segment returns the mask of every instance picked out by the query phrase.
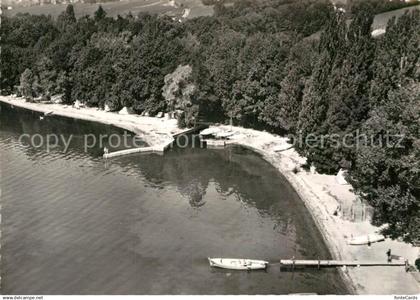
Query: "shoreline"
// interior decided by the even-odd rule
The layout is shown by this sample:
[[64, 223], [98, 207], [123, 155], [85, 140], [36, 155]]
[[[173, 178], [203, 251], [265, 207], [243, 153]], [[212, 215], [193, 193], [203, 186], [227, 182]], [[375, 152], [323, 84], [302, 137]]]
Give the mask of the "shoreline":
[[177, 128], [177, 122], [174, 118], [169, 120], [164, 118], [146, 117], [134, 114], [126, 115], [121, 115], [116, 112], [107, 112], [94, 108], [84, 107], [77, 109], [69, 105], [57, 104], [30, 103], [21, 98], [10, 96], [0, 96], [0, 102], [13, 106], [45, 114], [50, 113], [52, 115], [87, 121], [100, 123], [106, 125], [114, 126], [133, 133], [142, 139], [148, 146], [163, 150], [168, 145], [174, 141], [174, 136], [181, 134], [187, 130]]
[[[348, 215], [343, 212], [334, 217], [334, 212], [338, 206], [351, 207], [358, 202], [357, 196], [353, 193], [351, 185], [340, 185], [336, 180], [334, 175], [313, 174], [301, 169], [298, 173], [294, 173], [294, 169], [305, 164], [306, 159], [300, 156], [288, 143], [288, 139], [271, 133], [231, 126], [222, 125], [218, 126], [210, 126], [226, 131], [231, 131], [235, 133], [231, 140], [227, 142], [225, 146], [238, 145], [254, 151], [273, 166], [285, 177], [304, 203], [323, 238], [328, 249], [335, 260], [373, 260], [386, 262], [386, 251], [391, 248], [393, 253], [408, 259], [410, 264], [414, 264], [414, 261], [420, 253], [420, 248], [406, 243], [387, 239], [383, 242], [373, 243], [370, 248], [366, 245], [360, 246], [348, 245], [347, 240], [353, 236], [370, 234], [381, 229], [369, 223], [369, 219], [363, 220], [348, 220]], [[351, 293], [356, 294], [371, 294], [381, 295], [392, 294], [412, 295], [420, 293], [420, 284], [411, 274], [406, 272], [404, 267], [382, 267], [357, 267], [337, 268], [342, 279]]]
[[[342, 260], [342, 257], [338, 251], [336, 246], [327, 233], [326, 229], [316, 213], [314, 213], [314, 209], [313, 204], [303, 190], [299, 187], [299, 183], [296, 179], [292, 177], [293, 173], [285, 170], [280, 166], [269, 156], [267, 152], [253, 146], [236, 142], [228, 143], [227, 147], [235, 145], [243, 147], [252, 151], [260, 155], [262, 159], [266, 161], [276, 168], [284, 177], [288, 182], [293, 189], [298, 195], [300, 199], [304, 204], [322, 237], [323, 241], [331, 255], [334, 260]], [[342, 268], [336, 267], [337, 270], [341, 279], [348, 290], [348, 292], [354, 295], [360, 294], [360, 292], [357, 288], [357, 286], [352, 280], [348, 273], [344, 272]]]
[[[233, 130], [235, 134], [227, 145], [238, 145], [249, 149], [259, 154], [285, 177], [304, 203], [322, 236], [326, 245], [335, 260], [367, 260], [386, 261], [385, 252], [391, 248], [393, 253], [407, 258], [412, 265], [419, 254], [419, 248], [405, 243], [387, 239], [380, 243], [373, 243], [370, 248], [366, 246], [351, 246], [346, 243], [350, 237], [373, 233], [380, 228], [374, 226], [366, 219], [348, 220], [354, 208], [359, 208], [359, 203], [356, 196], [352, 191], [350, 185], [340, 185], [335, 180], [335, 176], [329, 175], [313, 174], [302, 170], [297, 173], [292, 171], [305, 163], [305, 158], [299, 156], [295, 150], [289, 146], [287, 138], [265, 132], [237, 127], [219, 125], [215, 127], [225, 131]], [[0, 101], [10, 105], [43, 113], [54, 111], [54, 115], [96, 122], [121, 128], [133, 132], [142, 138], [150, 146], [158, 146], [173, 141], [173, 136], [181, 134], [186, 131], [177, 128], [176, 120], [170, 120], [106, 112], [91, 108], [82, 108], [78, 109], [58, 104], [47, 104], [29, 103], [20, 98], [0, 96]], [[356, 268], [338, 268], [340, 276], [352, 294], [418, 294], [420, 290], [420, 285], [410, 273], [405, 272], [404, 267], [360, 267]], [[332, 215], [338, 206], [343, 207], [343, 212], [336, 216]], [[369, 209], [362, 204], [362, 209]], [[279, 152], [279, 147], [284, 149]]]

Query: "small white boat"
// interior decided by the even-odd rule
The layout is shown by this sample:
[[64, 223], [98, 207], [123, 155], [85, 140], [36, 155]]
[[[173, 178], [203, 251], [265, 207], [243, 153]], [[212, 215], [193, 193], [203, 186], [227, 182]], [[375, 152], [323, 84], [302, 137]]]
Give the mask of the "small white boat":
[[285, 144], [277, 145], [272, 148], [273, 151], [276, 152], [280, 152], [288, 150], [294, 147], [293, 146], [293, 145], [286, 143]]
[[242, 259], [220, 258], [208, 258], [209, 263], [211, 267], [215, 267], [227, 269], [240, 270], [257, 270], [266, 269], [269, 263], [269, 262], [261, 260]]
[[378, 234], [374, 233], [376, 234], [369, 234], [356, 237], [353, 238], [348, 241], [348, 244], [351, 245], [364, 245], [382, 241], [386, 240], [384, 239], [386, 238], [382, 235]]
[[300, 296], [304, 296], [319, 295], [316, 293], [291, 293], [287, 295]]

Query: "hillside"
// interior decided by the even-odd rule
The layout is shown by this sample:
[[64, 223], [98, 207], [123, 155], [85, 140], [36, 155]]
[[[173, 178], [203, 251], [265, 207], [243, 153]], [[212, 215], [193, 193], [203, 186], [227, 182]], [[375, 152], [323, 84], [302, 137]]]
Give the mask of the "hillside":
[[[115, 17], [118, 15], [125, 15], [130, 12], [134, 15], [147, 12], [149, 13], [164, 14], [176, 17], [181, 17], [184, 13], [186, 9], [190, 10], [187, 18], [212, 15], [214, 9], [210, 6], [206, 6], [199, 0], [178, 0], [174, 2], [166, 0], [123, 0], [123, 1], [103, 3], [101, 4], [77, 3], [73, 4], [76, 17], [87, 15], [92, 15], [97, 9], [100, 4], [107, 13], [108, 16]], [[21, 13], [30, 13], [36, 15], [46, 14], [56, 17], [66, 9], [66, 4], [48, 4], [40, 6], [20, 7], [4, 11], [5, 15], [12, 16]]]

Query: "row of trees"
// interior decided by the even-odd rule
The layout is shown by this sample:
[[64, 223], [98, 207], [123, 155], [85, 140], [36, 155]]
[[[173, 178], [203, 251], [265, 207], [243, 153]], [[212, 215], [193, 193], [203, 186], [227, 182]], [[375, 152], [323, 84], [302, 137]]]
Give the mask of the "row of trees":
[[[4, 18], [1, 30], [3, 39], [2, 84], [2, 93], [10, 93], [18, 87], [30, 98], [41, 96], [48, 98], [55, 94], [63, 95], [64, 101], [69, 103], [80, 100], [92, 106], [103, 107], [107, 105], [116, 110], [124, 106], [130, 106], [138, 113], [146, 111], [153, 115], [166, 109], [168, 102], [162, 96], [165, 75], [173, 71], [180, 63], [193, 65], [194, 84], [201, 87], [194, 95], [189, 119], [182, 123], [190, 124], [198, 113], [197, 107], [203, 107], [205, 115], [213, 114], [223, 119], [223, 110], [237, 111], [237, 118], [243, 124], [259, 123], [258, 112], [253, 108], [243, 116], [234, 103], [229, 103], [234, 92], [239, 103], [244, 92], [248, 98], [265, 89], [263, 97], [276, 94], [279, 89], [274, 87], [282, 75], [284, 62], [293, 43], [319, 30], [327, 17], [328, 3], [310, 1], [294, 4], [289, 0], [281, 0], [257, 5], [252, 1], [237, 2], [234, 7], [228, 9], [219, 4], [216, 17], [195, 19], [180, 25], [168, 18], [149, 15], [119, 17], [115, 19], [106, 17], [106, 13], [100, 6], [93, 16], [76, 19], [71, 5], [55, 20], [45, 16], [18, 15], [12, 18]], [[267, 68], [271, 68], [271, 79], [263, 84], [259, 82]], [[258, 78], [243, 80], [252, 69], [258, 67]], [[244, 91], [251, 80], [255, 86], [254, 90]], [[225, 57], [226, 47], [230, 47], [230, 57]], [[261, 43], [262, 53], [253, 47]], [[290, 18], [292, 10], [299, 18]], [[226, 64], [233, 66], [229, 71]], [[277, 60], [272, 64], [272, 58]]]
[[385, 35], [375, 41], [371, 36], [372, 17], [367, 6], [359, 11], [349, 27], [340, 14], [331, 19], [321, 37], [312, 73], [305, 86], [303, 97], [290, 98], [301, 104], [296, 134], [301, 138], [314, 138], [317, 142], [311, 145], [307, 143], [298, 143], [298, 150], [308, 158], [308, 162], [316, 166], [321, 172], [334, 173], [340, 166], [350, 170], [350, 180], [357, 193], [375, 208], [374, 222], [379, 225], [385, 223], [390, 225], [386, 232], [394, 237], [401, 236], [408, 241], [418, 240], [420, 236], [420, 87], [420, 62], [418, 54], [420, 43], [420, 16], [419, 11], [404, 15], [397, 20], [390, 20]]
[[[398, 0], [390, 0], [386, 1], [380, 0], [368, 0], [374, 13], [377, 14], [410, 6], [418, 5], [418, 0], [403, 0], [405, 1]], [[366, 0], [348, 0], [346, 7], [349, 11], [356, 14], [359, 10], [363, 10], [365, 5]]]
[[[296, 147], [320, 172], [333, 173], [344, 167], [350, 171], [350, 179], [357, 193], [375, 208], [374, 221], [378, 224], [390, 222], [390, 232], [407, 240], [418, 240], [420, 227], [419, 194], [419, 107], [419, 64], [420, 18], [418, 10], [390, 21], [385, 35], [375, 39], [371, 35], [374, 7], [368, 3], [358, 3], [350, 22], [326, 0], [267, 0], [263, 1], [243, 0], [226, 7], [221, 0], [215, 4], [215, 16], [198, 18], [179, 23], [168, 18], [145, 14], [136, 16], [108, 18], [101, 6], [93, 16], [76, 19], [71, 5], [56, 20], [45, 16], [20, 15], [2, 18], [1, 88], [3, 93], [12, 93], [17, 85], [26, 97], [61, 95], [67, 104], [79, 100], [90, 106], [109, 107], [116, 110], [125, 106], [133, 108], [137, 113], [147, 112], [153, 115], [160, 111], [183, 110], [180, 126], [193, 125], [197, 118], [221, 121], [233, 120], [235, 124], [290, 134], [295, 140], [306, 141], [310, 138], [316, 140], [316, 144], [296, 143]], [[347, 144], [337, 142], [345, 139]], [[365, 143], [357, 143], [362, 138]]]

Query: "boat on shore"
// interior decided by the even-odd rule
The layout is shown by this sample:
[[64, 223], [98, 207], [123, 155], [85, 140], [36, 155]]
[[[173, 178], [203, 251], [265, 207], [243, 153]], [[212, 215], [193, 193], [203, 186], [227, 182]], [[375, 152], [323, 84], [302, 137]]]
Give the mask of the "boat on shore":
[[221, 258], [208, 258], [209, 263], [211, 267], [215, 267], [227, 269], [240, 270], [259, 270], [268, 268], [269, 262], [261, 260], [243, 259]]
[[380, 242], [385, 240], [385, 237], [382, 235], [378, 234], [374, 233], [376, 234], [369, 234], [356, 237], [353, 238], [348, 241], [348, 244], [351, 245], [364, 245], [373, 243]]

